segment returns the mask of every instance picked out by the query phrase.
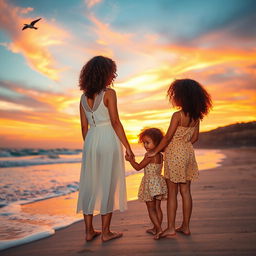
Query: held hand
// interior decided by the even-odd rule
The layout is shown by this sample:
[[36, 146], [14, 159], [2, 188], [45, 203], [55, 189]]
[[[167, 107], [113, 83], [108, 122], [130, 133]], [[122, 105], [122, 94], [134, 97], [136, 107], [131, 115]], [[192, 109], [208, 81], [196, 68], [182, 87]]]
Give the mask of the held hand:
[[[130, 159], [134, 158], [134, 155], [131, 149], [126, 149], [126, 156]], [[127, 160], [127, 159], [126, 158], [126, 160]], [[129, 161], [129, 160], [128, 159], [128, 161]]]
[[125, 158], [126, 161], [130, 161], [131, 160], [131, 156], [130, 158], [126, 153]]

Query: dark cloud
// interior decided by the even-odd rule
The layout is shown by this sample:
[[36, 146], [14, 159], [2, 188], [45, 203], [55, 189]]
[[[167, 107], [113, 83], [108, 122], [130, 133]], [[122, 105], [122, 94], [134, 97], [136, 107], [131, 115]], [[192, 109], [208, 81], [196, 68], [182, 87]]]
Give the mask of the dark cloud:
[[[28, 95], [26, 95], [26, 91], [29, 90], [24, 87], [19, 85], [12, 82], [2, 81], [0, 81], [0, 100], [13, 103], [24, 106], [32, 108], [37, 109], [37, 111], [42, 110], [51, 109], [53, 108], [49, 105], [43, 102], [38, 101], [37, 99]], [[5, 88], [5, 93], [1, 92], [1, 88]], [[24, 92], [19, 92], [19, 88], [23, 88], [22, 91]]]
[[38, 114], [32, 112], [32, 113], [25, 112], [25, 111], [7, 110], [0, 110], [0, 115], [2, 119], [5, 119], [18, 121], [32, 123], [36, 123], [41, 124], [42, 122], [42, 120], [40, 119], [38, 119]]
[[[22, 83], [7, 81], [2, 81], [0, 80], [0, 100], [8, 102], [31, 108], [38, 112], [45, 112], [43, 111], [55, 112], [54, 106], [46, 103], [37, 98], [37, 95], [48, 95], [53, 97], [55, 96], [59, 96], [68, 97], [65, 95], [57, 94], [53, 92], [44, 90], [37, 88], [33, 88], [26, 84]], [[2, 91], [1, 89], [2, 87], [3, 89]]]
[[[255, 12], [251, 15], [243, 17], [243, 19], [237, 20], [237, 21], [233, 23], [228, 27], [230, 34], [232, 34], [235, 36], [246, 39], [255, 39], [256, 35], [256, 25], [255, 27], [256, 21], [256, 5], [255, 8]], [[255, 41], [254, 44], [255, 46]], [[256, 4], [256, 1], [255, 2]]]
[[244, 69], [237, 67], [225, 67], [221, 72], [217, 72], [217, 69], [215, 73], [208, 75], [207, 80], [207, 82], [223, 87], [224, 84], [228, 87], [233, 89], [235, 91], [243, 90], [245, 89], [255, 91], [255, 86], [256, 74], [251, 74], [248, 70], [244, 68]]
[[[229, 33], [237, 37], [254, 38], [256, 34], [256, 28], [254, 25], [256, 22], [256, 1], [251, 0], [239, 1], [234, 0], [228, 1], [201, 1], [193, 1], [193, 6], [191, 9], [188, 2], [187, 9], [183, 5], [184, 13], [177, 14], [176, 20], [174, 20], [172, 25], [167, 22], [159, 31], [161, 35], [166, 38], [169, 42], [178, 43], [184, 45], [194, 45], [200, 37], [213, 33], [216, 31], [225, 30], [227, 34], [222, 36], [227, 36]], [[197, 5], [198, 10], [194, 9]], [[179, 1], [183, 3], [188, 1]]]

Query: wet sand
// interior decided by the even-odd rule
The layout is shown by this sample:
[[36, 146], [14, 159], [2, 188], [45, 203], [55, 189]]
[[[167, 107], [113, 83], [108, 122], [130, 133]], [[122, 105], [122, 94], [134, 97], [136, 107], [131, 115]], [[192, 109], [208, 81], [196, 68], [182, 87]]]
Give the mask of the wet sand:
[[[172, 238], [164, 238], [157, 241], [153, 240], [152, 236], [144, 232], [150, 225], [145, 204], [137, 201], [128, 202], [128, 211], [121, 213], [117, 211], [113, 214], [112, 227], [113, 231], [120, 231], [125, 234], [122, 238], [104, 243], [102, 243], [100, 237], [91, 242], [84, 242], [84, 225], [82, 221], [76, 223], [68, 227], [58, 231], [53, 236], [30, 243], [5, 250], [0, 252], [1, 256], [17, 256], [22, 255], [26, 256], [55, 255], [102, 255], [106, 256], [111, 255], [184, 255], [233, 255], [245, 256], [256, 255], [256, 188], [255, 184], [256, 178], [256, 149], [232, 149], [221, 151], [228, 157], [222, 161], [222, 166], [205, 171], [200, 172], [199, 180], [192, 183], [192, 189], [194, 205], [191, 223], [192, 236], [185, 236], [178, 234]], [[100, 229], [101, 225], [100, 215], [94, 218], [95, 228]], [[179, 207], [177, 215], [177, 227], [181, 220], [181, 205], [179, 196]], [[166, 203], [163, 202], [164, 221], [163, 228], [166, 226]]]

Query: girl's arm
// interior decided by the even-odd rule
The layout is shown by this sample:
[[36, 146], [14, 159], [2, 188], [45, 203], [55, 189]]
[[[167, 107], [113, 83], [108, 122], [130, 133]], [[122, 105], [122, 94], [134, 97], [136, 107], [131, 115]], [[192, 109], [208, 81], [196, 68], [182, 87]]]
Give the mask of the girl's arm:
[[83, 140], [85, 140], [86, 135], [88, 131], [88, 121], [85, 114], [84, 110], [82, 106], [81, 101], [80, 102], [80, 117], [81, 127]]
[[108, 89], [106, 92], [106, 103], [109, 113], [111, 121], [112, 126], [121, 142], [124, 146], [126, 148], [126, 152], [128, 155], [129, 156], [134, 156], [134, 155], [130, 147], [129, 143], [127, 139], [122, 125], [119, 118], [117, 106], [117, 101], [116, 92], [112, 89]]
[[128, 160], [132, 166], [132, 167], [138, 171], [142, 169], [151, 162], [152, 159], [148, 158], [149, 157], [144, 157], [144, 159], [139, 163], [136, 162], [134, 158], [134, 157], [127, 158], [126, 156], [126, 160]]
[[198, 123], [195, 128], [195, 130], [190, 141], [193, 145], [198, 139], [199, 137], [199, 127], [200, 125], [198, 120]]
[[148, 157], [152, 157], [156, 155], [158, 153], [169, 144], [179, 124], [180, 116], [178, 112], [175, 112], [172, 116], [172, 118], [168, 129], [166, 134], [161, 141], [157, 147], [151, 152], [146, 154], [147, 156]]

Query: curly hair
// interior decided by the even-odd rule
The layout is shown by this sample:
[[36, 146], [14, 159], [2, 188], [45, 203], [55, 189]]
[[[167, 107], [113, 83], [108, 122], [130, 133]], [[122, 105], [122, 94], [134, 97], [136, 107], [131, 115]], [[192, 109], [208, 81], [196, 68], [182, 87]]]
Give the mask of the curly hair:
[[162, 131], [160, 129], [156, 128], [144, 128], [140, 133], [138, 136], [139, 138], [139, 143], [143, 143], [143, 141], [142, 141], [144, 136], [147, 136], [152, 139], [153, 142], [156, 147], [161, 141], [163, 137], [164, 136]]
[[116, 64], [112, 59], [102, 56], [95, 56], [86, 63], [81, 70], [79, 78], [79, 84], [80, 90], [83, 90], [88, 98], [93, 98], [94, 94], [98, 94], [103, 90], [110, 84], [112, 83], [116, 76]]
[[170, 86], [167, 92], [167, 96], [169, 97], [169, 101], [174, 104], [181, 107], [186, 116], [188, 114], [190, 118], [190, 123], [193, 119], [195, 121], [199, 119], [202, 120], [205, 115], [207, 115], [212, 105], [211, 97], [209, 93], [205, 90], [201, 84], [194, 80], [190, 79], [176, 79]]

